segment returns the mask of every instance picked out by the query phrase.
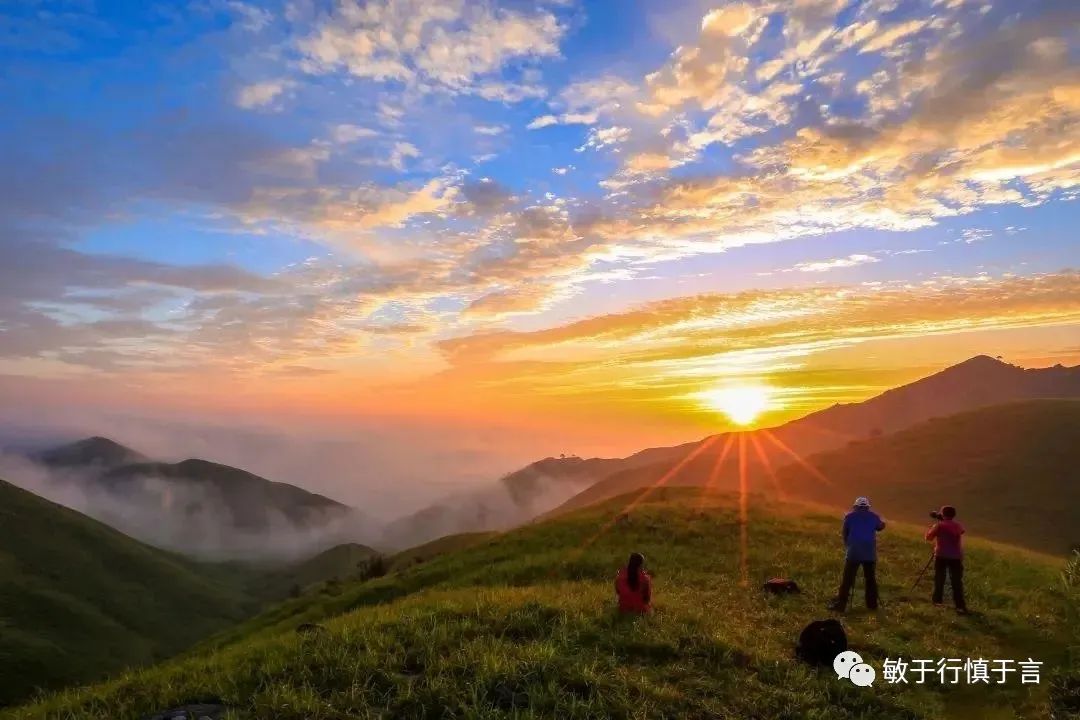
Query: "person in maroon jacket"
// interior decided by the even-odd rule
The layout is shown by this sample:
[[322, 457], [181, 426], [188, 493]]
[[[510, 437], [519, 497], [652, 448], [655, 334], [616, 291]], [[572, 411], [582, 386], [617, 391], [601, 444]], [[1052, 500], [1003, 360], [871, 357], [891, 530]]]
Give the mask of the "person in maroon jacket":
[[926, 540], [935, 542], [934, 553], [935, 557], [934, 564], [935, 570], [932, 600], [935, 605], [940, 605], [943, 601], [945, 577], [948, 572], [956, 611], [963, 614], [967, 613], [963, 584], [963, 567], [962, 536], [966, 530], [956, 519], [956, 508], [947, 505], [942, 507], [937, 516], [937, 522], [926, 532]]

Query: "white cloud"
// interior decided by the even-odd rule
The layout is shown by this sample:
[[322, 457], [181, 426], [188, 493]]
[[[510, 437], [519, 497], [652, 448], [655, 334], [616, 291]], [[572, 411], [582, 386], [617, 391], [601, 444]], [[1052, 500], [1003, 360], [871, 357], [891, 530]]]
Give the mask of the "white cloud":
[[527, 129], [534, 130], [558, 124], [559, 120], [558, 117], [549, 114], [537, 117], [527, 125]]
[[557, 56], [558, 44], [566, 28], [548, 11], [526, 13], [463, 0], [436, 3], [423, 0], [372, 0], [362, 5], [354, 0], [343, 0], [318, 28], [299, 42], [303, 68], [310, 73], [345, 72], [353, 76], [378, 81], [398, 81], [418, 89], [481, 94], [488, 98], [512, 101], [535, 94], [535, 88], [505, 82], [481, 82], [503, 69], [508, 62]]
[[528, 129], [538, 129], [557, 124], [579, 124], [592, 125], [599, 121], [601, 116], [615, 111], [637, 91], [635, 87], [621, 78], [610, 76], [605, 76], [598, 78], [574, 83], [563, 89], [551, 104], [552, 108], [563, 110], [557, 114], [546, 114], [537, 117], [528, 125]]
[[873, 255], [861, 254], [852, 254], [848, 256], [828, 260], [799, 263], [792, 267], [782, 270], [785, 272], [790, 272], [794, 271], [803, 272], [827, 272], [836, 269], [848, 268], [870, 263], [875, 263], [881, 260]]
[[235, 96], [235, 103], [240, 107], [246, 109], [254, 109], [266, 107], [272, 103], [287, 89], [293, 84], [289, 81], [282, 79], [275, 79], [256, 83], [244, 86], [238, 89]]
[[346, 144], [355, 142], [359, 140], [379, 136], [378, 132], [372, 129], [352, 124], [338, 124], [331, 130], [331, 136], [334, 141], [341, 144]]
[[412, 143], [398, 141], [393, 145], [388, 163], [392, 167], [400, 172], [405, 171], [405, 164], [407, 159], [420, 157], [421, 153]]
[[505, 125], [481, 125], [483, 124], [474, 126], [474, 130], [477, 134], [489, 136], [496, 136], [502, 134], [507, 129]]

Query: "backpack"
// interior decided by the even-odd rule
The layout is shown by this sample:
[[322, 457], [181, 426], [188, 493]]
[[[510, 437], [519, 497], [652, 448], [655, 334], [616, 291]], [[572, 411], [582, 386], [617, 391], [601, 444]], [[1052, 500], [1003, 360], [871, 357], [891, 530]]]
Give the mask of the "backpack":
[[801, 632], [795, 652], [796, 656], [804, 661], [814, 665], [830, 666], [837, 655], [847, 650], [848, 646], [846, 635], [842, 625], [835, 619], [812, 621]]
[[779, 595], [784, 594], [795, 594], [801, 592], [795, 581], [785, 578], [771, 578], [764, 583], [762, 587], [763, 591], [770, 593]]

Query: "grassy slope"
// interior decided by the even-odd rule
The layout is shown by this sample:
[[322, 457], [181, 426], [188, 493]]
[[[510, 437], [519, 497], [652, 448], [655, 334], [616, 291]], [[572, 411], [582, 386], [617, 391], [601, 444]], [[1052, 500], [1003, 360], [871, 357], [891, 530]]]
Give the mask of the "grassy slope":
[[288, 566], [270, 571], [255, 579], [250, 587], [257, 596], [278, 599], [288, 596], [293, 588], [303, 589], [330, 580], [347, 580], [355, 577], [365, 563], [378, 556], [378, 552], [370, 547], [353, 543], [347, 543], [330, 548], [310, 558]]
[[[92, 688], [64, 693], [9, 714], [9, 718], [126, 718], [200, 696], [216, 695], [231, 705], [237, 718], [312, 719], [380, 717], [487, 717], [964, 718], [1048, 717], [1047, 685], [979, 688], [977, 692], [940, 685], [855, 687], [791, 660], [792, 642], [805, 622], [823, 616], [822, 605], [834, 591], [840, 559], [836, 515], [809, 514], [754, 499], [749, 523], [749, 588], [739, 585], [739, 525], [732, 501], [690, 489], [660, 490], [633, 511], [633, 521], [586, 543], [628, 501], [624, 498], [553, 521], [529, 526], [367, 583], [344, 586], [338, 594], [305, 597], [276, 608], [219, 651], [198, 654]], [[1077, 628], [1066, 624], [1059, 564], [1043, 556], [972, 540], [969, 550], [970, 603], [983, 614], [964, 619], [921, 598], [902, 597], [927, 552], [915, 528], [891, 527], [882, 540], [880, 572], [885, 607], [878, 615], [855, 609], [845, 620], [853, 646], [878, 667], [885, 657], [1034, 657], [1058, 668]], [[657, 612], [643, 619], [622, 618], [613, 612], [610, 580], [630, 549], [645, 551], [655, 580]], [[795, 576], [806, 592], [790, 598], [764, 597], [755, 585], [772, 573]], [[293, 631], [299, 622], [324, 622], [325, 631], [303, 636]]]
[[868, 495], [885, 516], [919, 523], [926, 519], [927, 511], [943, 504], [955, 504], [970, 532], [1062, 556], [1080, 542], [1080, 401], [1032, 401], [992, 407], [930, 421], [892, 435], [855, 443], [841, 450], [812, 456], [808, 461], [833, 483], [827, 486], [800, 465], [788, 466], [779, 472], [780, 485], [794, 495], [821, 502], [849, 504], [856, 495]]
[[75, 681], [89, 681], [126, 666], [159, 660], [241, 619], [255, 609], [249, 599], [217, 569], [204, 567], [142, 544], [98, 522], [0, 481], [0, 705], [26, 698], [37, 687], [55, 687]]

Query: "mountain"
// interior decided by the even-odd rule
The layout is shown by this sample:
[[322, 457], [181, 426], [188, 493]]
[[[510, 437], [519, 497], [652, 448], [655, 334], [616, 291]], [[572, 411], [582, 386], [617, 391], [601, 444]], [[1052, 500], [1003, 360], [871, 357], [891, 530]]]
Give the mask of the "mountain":
[[402, 548], [420, 544], [448, 535], [508, 529], [531, 519], [553, 508], [595, 482], [596, 478], [639, 463], [633, 458], [622, 459], [582, 458], [574, 456], [547, 457], [506, 475], [493, 485], [474, 492], [451, 497], [425, 507], [418, 511], [389, 523], [384, 530], [383, 541], [388, 547]]
[[1022, 369], [986, 356], [978, 356], [912, 383], [895, 388], [860, 403], [835, 405], [777, 427], [748, 433], [726, 433], [676, 447], [648, 449], [631, 457], [654, 460], [649, 464], [632, 466], [598, 478], [592, 485], [555, 509], [554, 513], [569, 511], [656, 483], [710, 487], [717, 490], [732, 490], [740, 485], [740, 469], [735, 444], [740, 436], [747, 435], [746, 471], [750, 485], [773, 488], [772, 474], [780, 467], [799, 462], [810, 454], [843, 447], [850, 442], [891, 433], [930, 419], [1008, 402], [1051, 398], [1080, 399], [1080, 366]]
[[45, 472], [21, 472], [4, 461], [3, 468], [16, 484], [89, 515], [139, 539], [162, 548], [215, 559], [271, 557], [297, 558], [346, 542], [375, 537], [374, 522], [360, 512], [334, 500], [285, 483], [274, 482], [240, 469], [200, 459], [189, 459], [177, 463], [157, 462], [106, 438], [96, 437], [31, 454], [27, 457]]
[[[180, 513], [190, 516], [203, 511], [205, 502], [214, 502], [217, 509], [224, 510], [235, 527], [246, 531], [259, 532], [272, 529], [277, 521], [284, 520], [296, 527], [304, 529], [320, 524], [329, 516], [349, 511], [347, 506], [325, 497], [288, 484], [275, 482], [236, 468], [199, 459], [190, 459], [174, 464], [158, 462], [135, 463], [112, 468], [96, 481], [111, 492], [131, 498], [141, 493], [158, 494], [153, 481], [158, 481], [173, 493], [182, 488], [187, 496], [187, 503], [177, 507]], [[177, 497], [162, 501], [177, 506]]]
[[[1080, 592], [1063, 585], [1059, 561], [969, 537], [968, 542], [968, 601], [977, 614], [967, 618], [930, 604], [927, 584], [910, 594], [912, 578], [924, 564], [927, 547], [918, 528], [894, 524], [883, 537], [879, 570], [883, 604], [876, 614], [863, 610], [860, 596], [842, 619], [852, 648], [878, 671], [872, 690], [841, 682], [831, 670], [810, 668], [793, 657], [793, 644], [808, 621], [825, 616], [824, 603], [835, 591], [843, 556], [837, 546], [838, 514], [807, 513], [806, 507], [755, 499], [743, 526], [735, 500], [694, 489], [670, 489], [655, 494], [637, 508], [631, 523], [603, 532], [609, 518], [632, 499], [624, 496], [584, 511], [530, 525], [366, 582], [344, 582], [332, 593], [305, 594], [258, 617], [223, 645], [210, 645], [185, 660], [167, 662], [123, 680], [48, 698], [10, 713], [10, 720], [138, 718], [201, 697], [218, 697], [238, 720], [365, 717], [768, 718], [874, 718], [878, 720], [1070, 717], [1080, 676], [1068, 662], [1070, 646], [1080, 645], [1080, 627], [1067, 613], [1080, 611]], [[906, 686], [891, 686], [882, 675], [885, 660], [941, 657], [1027, 659], [1042, 661], [1040, 683], [1021, 685], [1018, 673], [964, 693], [932, 674], [920, 685], [909, 668]], [[611, 580], [631, 549], [644, 551], [654, 582], [655, 615], [644, 619], [615, 614]], [[758, 583], [772, 574], [795, 577], [803, 593], [779, 598], [760, 593]], [[297, 633], [302, 623], [319, 624], [314, 632]]]
[[315, 585], [329, 581], [342, 581], [356, 578], [371, 561], [379, 557], [379, 552], [369, 547], [354, 543], [346, 543], [325, 550], [314, 556], [272, 571], [257, 579], [251, 587], [256, 595], [273, 599], [281, 599]]
[[1063, 556], [1080, 545], [1080, 401], [1053, 401], [1045, 400], [994, 406], [921, 423], [892, 435], [855, 442], [842, 449], [811, 456], [807, 466], [793, 464], [778, 471], [781, 488], [789, 495], [841, 507], [849, 505], [858, 495], [867, 495], [884, 516], [910, 522], [926, 522], [928, 511], [950, 503], [958, 508], [960, 521], [974, 534]]
[[132, 463], [144, 462], [149, 459], [137, 452], [107, 438], [97, 436], [31, 454], [32, 458], [42, 464], [53, 468], [90, 467], [111, 468]]
[[0, 706], [24, 700], [35, 690], [94, 680], [124, 667], [161, 660], [234, 623], [255, 610], [255, 602], [240, 589], [244, 575], [236, 571], [227, 574], [143, 544], [96, 521], [0, 480]]
[[853, 404], [842, 404], [814, 413], [785, 426], [790, 441], [797, 445], [802, 441], [796, 434], [801, 430], [811, 436], [824, 432], [838, 433], [852, 439], [894, 432], [923, 421], [988, 406], [1026, 400], [1080, 398], [1080, 366], [1072, 367], [1056, 366], [1038, 369], [1026, 369], [983, 355], [974, 357], [930, 376], [890, 390], [866, 401]]

